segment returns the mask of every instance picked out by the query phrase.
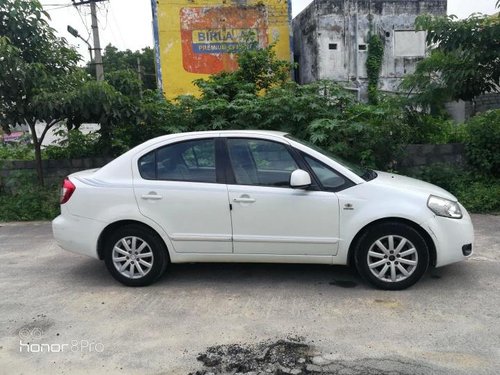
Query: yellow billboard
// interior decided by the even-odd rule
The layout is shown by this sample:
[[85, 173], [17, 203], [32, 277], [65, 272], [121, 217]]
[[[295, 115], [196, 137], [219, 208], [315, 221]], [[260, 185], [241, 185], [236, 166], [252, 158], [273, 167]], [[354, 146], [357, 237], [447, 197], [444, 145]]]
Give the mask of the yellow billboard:
[[197, 88], [193, 85], [192, 81], [223, 71], [234, 71], [237, 67], [237, 51], [250, 34], [261, 48], [276, 42], [275, 50], [278, 58], [291, 61], [290, 32], [291, 0], [152, 0], [155, 43], [157, 54], [157, 70], [159, 83], [168, 99], [187, 94], [197, 94]]

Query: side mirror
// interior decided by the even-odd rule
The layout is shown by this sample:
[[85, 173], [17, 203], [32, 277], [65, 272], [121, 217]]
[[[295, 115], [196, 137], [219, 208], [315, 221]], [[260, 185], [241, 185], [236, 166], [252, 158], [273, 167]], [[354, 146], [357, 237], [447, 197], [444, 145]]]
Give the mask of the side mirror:
[[299, 189], [304, 189], [308, 188], [311, 184], [311, 178], [308, 172], [305, 171], [300, 169], [296, 169], [298, 170], [293, 171], [290, 177], [290, 185], [292, 188]]

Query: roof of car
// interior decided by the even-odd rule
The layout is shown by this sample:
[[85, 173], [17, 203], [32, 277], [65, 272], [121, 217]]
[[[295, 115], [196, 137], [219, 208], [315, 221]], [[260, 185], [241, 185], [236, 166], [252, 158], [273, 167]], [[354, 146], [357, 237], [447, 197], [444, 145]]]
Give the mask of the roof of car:
[[179, 133], [175, 133], [169, 134], [152, 139], [144, 143], [144, 145], [148, 144], [152, 144], [162, 140], [170, 139], [179, 137], [192, 136], [197, 136], [204, 135], [209, 136], [234, 135], [244, 134], [251, 135], [256, 135], [282, 137], [289, 133], [279, 131], [265, 130], [211, 130], [209, 131], [203, 131]]
[[184, 133], [179, 133], [182, 134], [194, 134], [192, 135], [199, 134], [220, 134], [233, 133], [252, 134], [256, 134], [282, 136], [283, 136], [289, 133], [280, 131], [268, 130], [240, 130], [236, 129], [234, 130], [219, 130], [203, 131]]
[[215, 137], [225, 135], [225, 134], [234, 136], [235, 135], [259, 135], [266, 136], [283, 137], [288, 133], [284, 132], [267, 130], [213, 130], [209, 131], [205, 131], [178, 133], [174, 133], [161, 136], [151, 139], [137, 146], [125, 154], [132, 154], [138, 150], [141, 150], [157, 144], [163, 141], [177, 138], [193, 136], [191, 137], [204, 136], [202, 135]]

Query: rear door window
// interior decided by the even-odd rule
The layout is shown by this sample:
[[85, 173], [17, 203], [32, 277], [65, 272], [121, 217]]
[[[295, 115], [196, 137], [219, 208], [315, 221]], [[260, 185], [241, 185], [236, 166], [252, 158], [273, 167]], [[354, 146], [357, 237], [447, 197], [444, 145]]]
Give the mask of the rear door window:
[[215, 139], [202, 139], [176, 143], [159, 148], [141, 157], [138, 165], [140, 174], [142, 178], [152, 180], [167, 180], [176, 181], [199, 182], [216, 183], [215, 150]]

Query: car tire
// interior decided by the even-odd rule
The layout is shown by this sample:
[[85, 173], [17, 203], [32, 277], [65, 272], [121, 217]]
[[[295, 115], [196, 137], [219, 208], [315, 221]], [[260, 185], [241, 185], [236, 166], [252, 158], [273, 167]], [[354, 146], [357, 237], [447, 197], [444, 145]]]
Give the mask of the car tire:
[[376, 287], [387, 290], [400, 290], [408, 288], [417, 282], [427, 270], [429, 263], [429, 250], [425, 240], [419, 232], [409, 225], [393, 222], [395, 223], [384, 223], [368, 228], [361, 237], [356, 248], [355, 258], [356, 268], [362, 277]]
[[149, 229], [140, 225], [130, 224], [117, 229], [105, 240], [105, 263], [109, 271], [114, 278], [120, 282], [128, 286], [143, 286], [150, 285], [161, 277], [165, 271], [168, 263], [168, 251], [163, 241], [156, 233]]

